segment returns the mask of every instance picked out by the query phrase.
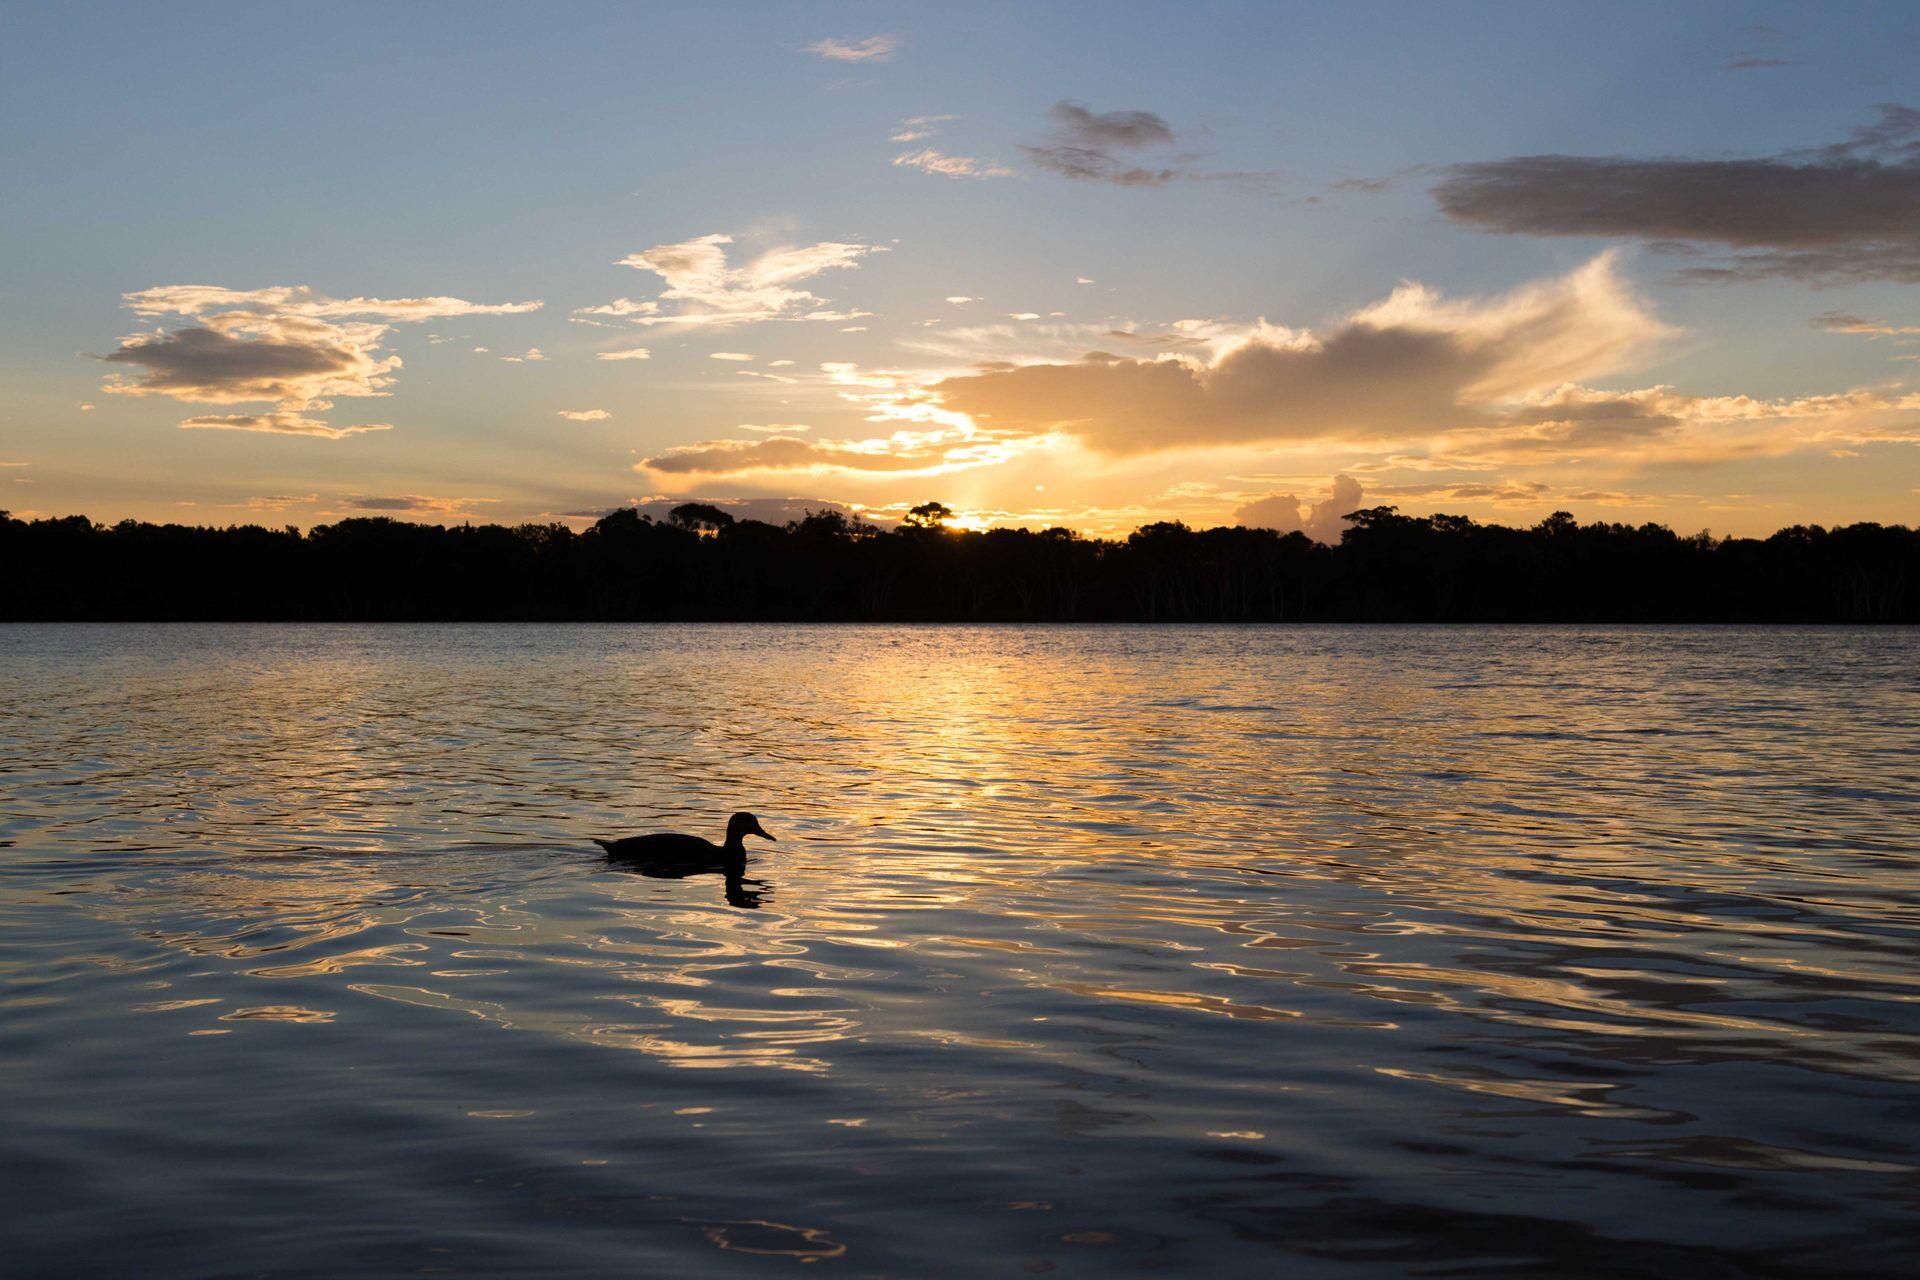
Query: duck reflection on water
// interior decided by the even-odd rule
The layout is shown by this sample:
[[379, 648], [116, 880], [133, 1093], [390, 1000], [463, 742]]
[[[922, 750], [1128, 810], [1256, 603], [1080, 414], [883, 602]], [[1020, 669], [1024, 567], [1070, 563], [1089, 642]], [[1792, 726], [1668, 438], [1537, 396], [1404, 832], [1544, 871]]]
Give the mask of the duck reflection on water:
[[596, 838], [592, 841], [606, 851], [607, 864], [652, 878], [679, 879], [708, 873], [723, 876], [726, 902], [735, 907], [751, 909], [761, 905], [766, 882], [744, 877], [746, 861], [744, 839], [748, 834], [774, 842], [750, 812], [737, 812], [729, 818], [724, 843], [719, 845], [700, 837], [677, 833], [655, 833], [608, 841]]

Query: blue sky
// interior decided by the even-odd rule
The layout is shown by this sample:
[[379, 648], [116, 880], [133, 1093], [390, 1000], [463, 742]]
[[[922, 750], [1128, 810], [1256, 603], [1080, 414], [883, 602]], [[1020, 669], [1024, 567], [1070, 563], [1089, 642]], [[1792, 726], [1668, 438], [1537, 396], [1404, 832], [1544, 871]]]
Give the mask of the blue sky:
[[[46, 514], [308, 524], [353, 514], [585, 522], [612, 506], [702, 496], [766, 514], [835, 501], [882, 516], [932, 497], [988, 522], [1124, 529], [1151, 518], [1298, 524], [1348, 475], [1366, 501], [1528, 523], [1550, 512], [1754, 533], [1801, 521], [1916, 518], [1915, 283], [1903, 238], [1846, 203], [1909, 200], [1914, 130], [1888, 107], [1920, 106], [1920, 15], [1910, 6], [1168, 5], [418, 5], [9, 5], [0, 21], [0, 166], [0, 463], [0, 506]], [[131, 359], [191, 329], [221, 334], [219, 358], [247, 362], [313, 341], [363, 374], [263, 388], [196, 363], [198, 381]], [[620, 260], [717, 236], [727, 271], [788, 249], [804, 300], [748, 308], [743, 278], [675, 300], [667, 276]], [[1777, 211], [1759, 241], [1710, 199], [1667, 235], [1674, 197], [1726, 179], [1743, 209], [1807, 180], [1815, 194]], [[1516, 160], [1574, 156], [1605, 215], [1569, 211]], [[496, 314], [350, 312], [315, 299], [542, 305]], [[1490, 203], [1451, 212], [1435, 192], [1467, 164], [1496, 186]], [[160, 293], [183, 285], [229, 290], [219, 301]], [[1723, 175], [1711, 164], [1747, 158], [1772, 167]], [[621, 297], [656, 311], [593, 315]], [[1641, 204], [1613, 209], [1621, 181]]]

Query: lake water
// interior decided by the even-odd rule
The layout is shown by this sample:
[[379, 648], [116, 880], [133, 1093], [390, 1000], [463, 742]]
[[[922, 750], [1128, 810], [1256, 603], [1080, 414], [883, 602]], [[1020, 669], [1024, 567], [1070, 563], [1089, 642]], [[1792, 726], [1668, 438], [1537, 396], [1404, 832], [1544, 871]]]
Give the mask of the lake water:
[[[1694, 1276], [1912, 1275], [1920, 1227], [1920, 634], [1897, 630], [122, 625], [0, 627], [0, 1213], [7, 1275], [775, 1275], [812, 1263], [821, 1275]], [[712, 836], [741, 807], [772, 832], [731, 901], [720, 878], [649, 879], [608, 863], [586, 837], [676, 828]]]

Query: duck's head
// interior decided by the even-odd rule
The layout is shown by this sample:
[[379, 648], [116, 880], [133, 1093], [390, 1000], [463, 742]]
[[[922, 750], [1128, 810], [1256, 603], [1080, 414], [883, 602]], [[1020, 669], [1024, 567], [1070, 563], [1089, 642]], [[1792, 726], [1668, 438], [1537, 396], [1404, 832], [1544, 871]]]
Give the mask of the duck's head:
[[776, 839], [764, 831], [753, 814], [743, 811], [734, 813], [729, 820], [726, 833], [726, 839], [729, 844], [739, 844], [745, 835], [753, 835], [771, 841]]

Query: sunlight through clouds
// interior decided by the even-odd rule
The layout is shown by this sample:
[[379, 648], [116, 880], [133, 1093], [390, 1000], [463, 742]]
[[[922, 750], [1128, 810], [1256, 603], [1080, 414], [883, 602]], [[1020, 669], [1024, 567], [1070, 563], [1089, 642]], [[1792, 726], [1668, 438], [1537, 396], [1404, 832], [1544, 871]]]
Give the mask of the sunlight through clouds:
[[1492, 298], [1455, 300], [1413, 283], [1319, 333], [1260, 323], [1242, 327], [1194, 324], [1168, 337], [1175, 350], [1135, 358], [1096, 351], [1070, 364], [1037, 363], [956, 375], [932, 387], [950, 408], [1004, 429], [1070, 433], [1098, 450], [1118, 454], [1240, 442], [1250, 443], [1319, 437], [1396, 437], [1468, 424], [1482, 418], [1497, 400], [1620, 369], [1639, 352], [1674, 333], [1625, 285], [1611, 256], [1605, 255], [1570, 274]]
[[[235, 105], [273, 92], [267, 68], [181, 54], [235, 102], [200, 118], [135, 109], [114, 133], [56, 114], [36, 121], [63, 142], [28, 158], [76, 207], [40, 225], [14, 334], [37, 497], [103, 510], [217, 442], [235, 469], [268, 455], [326, 467], [378, 457], [380, 484], [402, 495], [446, 493], [448, 468], [497, 486], [505, 514], [610, 509], [641, 470], [716, 496], [762, 497], [786, 475], [871, 510], [939, 498], [968, 518], [1230, 522], [1245, 508], [1306, 525], [1338, 476], [1408, 510], [1547, 514], [1555, 501], [1696, 521], [1707, 502], [1757, 492], [1802, 519], [1903, 518], [1920, 466], [1920, 320], [1902, 291], [1920, 268], [1920, 102], [1794, 45], [1717, 19], [1544, 19], [1521, 40], [1541, 57], [1510, 60], [1462, 24], [1359, 24], [1399, 78], [1377, 85], [1338, 74], [1339, 41], [1251, 6], [1220, 6], [1207, 21], [1091, 24], [1039, 6], [1014, 23], [798, 12], [752, 34], [697, 6], [606, 21], [673, 54], [623, 82], [625, 42], [535, 23], [515, 38], [554, 54], [539, 92], [393, 82], [400, 143], [342, 170], [336, 149], [389, 123], [359, 99], [281, 121], [296, 151]], [[148, 222], [97, 194], [98, 173], [136, 174], [171, 155], [166, 118], [205, 161]], [[1659, 45], [1692, 71], [1638, 84], [1630, 110], [1603, 65], [1559, 56], [1568, 47], [1634, 52], [1671, 27], [1689, 36]], [[1520, 100], [1613, 103], [1579, 120], [1479, 112], [1467, 85], [1498, 82]], [[221, 481], [234, 493], [346, 492], [346, 477], [243, 470]], [[132, 53], [120, 72], [155, 104], [178, 86]], [[286, 187], [255, 162], [260, 148], [304, 158]], [[183, 477], [139, 509], [212, 499]], [[1244, 56], [1264, 40], [1301, 54], [1290, 69]], [[604, 86], [617, 81], [638, 106], [607, 110]], [[119, 218], [111, 249], [80, 231]], [[1475, 77], [1465, 81], [1427, 59], [1442, 52]], [[513, 128], [479, 125], [512, 102]]]

